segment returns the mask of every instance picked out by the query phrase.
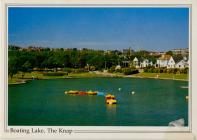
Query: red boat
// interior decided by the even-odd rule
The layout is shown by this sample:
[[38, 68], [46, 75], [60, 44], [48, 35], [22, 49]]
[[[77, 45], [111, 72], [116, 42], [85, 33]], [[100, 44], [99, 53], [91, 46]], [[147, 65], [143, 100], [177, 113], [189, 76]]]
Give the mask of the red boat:
[[81, 95], [86, 95], [88, 93], [84, 91], [79, 91], [78, 94]]

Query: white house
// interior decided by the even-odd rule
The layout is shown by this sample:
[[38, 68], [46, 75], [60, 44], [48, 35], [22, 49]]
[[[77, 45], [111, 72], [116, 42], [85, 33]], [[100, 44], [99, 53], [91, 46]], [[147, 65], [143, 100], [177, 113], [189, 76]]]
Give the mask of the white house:
[[[159, 58], [158, 58], [156, 63], [157, 67], [167, 67], [168, 66], [168, 62], [169, 62], [171, 58], [172, 61], [171, 57], [173, 56], [169, 55], [163, 54], [165, 55], [163, 55]], [[172, 63], [169, 64], [172, 65], [173, 61]]]
[[183, 59], [185, 63], [185, 67], [189, 67], [189, 58], [188, 57], [184, 57]]
[[139, 61], [136, 56], [133, 60], [133, 66], [136, 66], [134, 67], [139, 68]]
[[177, 64], [176, 62], [175, 68], [183, 68], [187, 67], [187, 65], [185, 61], [183, 60], [179, 61]]
[[145, 67], [152, 66], [153, 65], [152, 61], [147, 60], [149, 59], [145, 59], [140, 63], [140, 67]]
[[183, 57], [182, 59], [177, 60], [177, 62], [175, 66], [177, 68], [184, 68], [189, 67], [189, 59], [187, 57]]
[[157, 60], [157, 67], [161, 67], [174, 68], [185, 68], [189, 66], [188, 63], [188, 61], [186, 57], [182, 58], [184, 57], [175, 57], [173, 58], [172, 56], [168, 55], [163, 55], [158, 59]]
[[175, 62], [172, 56], [171, 55], [170, 59], [167, 64], [167, 68], [175, 68]]

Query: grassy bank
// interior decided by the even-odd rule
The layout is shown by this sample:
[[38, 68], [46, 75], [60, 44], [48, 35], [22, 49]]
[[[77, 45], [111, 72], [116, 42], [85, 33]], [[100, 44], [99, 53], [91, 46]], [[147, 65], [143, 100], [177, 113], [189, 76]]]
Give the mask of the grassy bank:
[[188, 74], [176, 74], [162, 73], [137, 73], [139, 74], [135, 74], [130, 77], [148, 78], [152, 78], [165, 79], [181, 80], [188, 81]]
[[131, 77], [148, 78], [157, 78], [157, 74], [159, 79], [168, 79], [179, 80], [183, 80], [187, 81], [188, 79], [188, 75], [186, 74], [177, 74], [159, 73], [140, 73], [126, 76], [120, 73], [111, 73], [95, 72], [77, 73], [69, 73], [68, 75], [60, 76], [44, 76], [42, 72], [33, 72], [29, 73], [25, 73], [23, 79], [22, 77], [22, 73], [17, 73], [19, 74], [14, 75], [12, 79], [9, 76], [8, 81], [8, 83], [11, 84], [16, 84], [25, 83], [27, 81], [32, 79], [33, 76], [36, 79], [50, 79], [67, 78], [82, 78], [87, 77], [85, 78], [102, 77]]
[[56, 79], [71, 78], [78, 78], [89, 77], [87, 78], [96, 77], [104, 77], [104, 75], [103, 74], [93, 73], [95, 72], [90, 73], [86, 72], [88, 73], [69, 73], [68, 75], [60, 76], [46, 76], [42, 74], [44, 73], [40, 72], [33, 72], [29, 73], [25, 73], [22, 79], [22, 73], [17, 73], [19, 74], [14, 75], [12, 79], [9, 76], [8, 81], [8, 83], [11, 84], [17, 84], [24, 83], [29, 80], [32, 80], [33, 78], [38, 79]]

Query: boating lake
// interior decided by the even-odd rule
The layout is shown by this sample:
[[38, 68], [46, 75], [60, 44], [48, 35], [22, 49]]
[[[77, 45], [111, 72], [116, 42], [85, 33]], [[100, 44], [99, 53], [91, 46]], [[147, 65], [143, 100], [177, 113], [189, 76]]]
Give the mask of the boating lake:
[[[8, 94], [8, 125], [47, 126], [168, 126], [169, 122], [182, 118], [184, 118], [187, 126], [188, 124], [188, 102], [185, 97], [188, 95], [188, 88], [181, 88], [181, 86], [188, 86], [188, 82], [182, 81], [152, 79], [130, 78], [72, 78], [68, 79], [42, 80], [34, 80], [25, 84], [17, 85], [9, 85]], [[114, 94], [116, 97], [118, 104], [114, 105], [106, 105], [104, 96], [72, 95], [66, 95], [63, 93], [67, 90], [91, 90]], [[136, 91], [134, 95], [131, 94], [132, 91]], [[121, 90], [117, 89], [121, 88]]]

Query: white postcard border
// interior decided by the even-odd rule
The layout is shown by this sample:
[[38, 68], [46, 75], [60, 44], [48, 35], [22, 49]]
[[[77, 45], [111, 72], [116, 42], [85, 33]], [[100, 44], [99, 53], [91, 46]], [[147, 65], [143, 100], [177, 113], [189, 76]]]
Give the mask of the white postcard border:
[[[32, 0], [25, 1], [23, 0], [5, 0], [1, 5], [1, 11], [3, 11], [1, 18], [5, 22], [1, 24], [1, 33], [2, 37], [0, 41], [1, 41], [1, 46], [6, 46], [8, 44], [7, 40], [5, 45], [5, 41], [8, 37], [7, 31], [4, 27], [8, 24], [4, 23], [7, 22], [5, 15], [5, 13], [7, 6], [13, 6], [13, 7], [17, 6], [26, 7], [26, 6], [33, 7], [31, 6], [38, 7], [44, 7], [42, 6], [51, 7], [49, 6], [56, 7], [66, 7], [64, 6], [72, 7], [94, 7], [93, 5], [97, 4], [95, 7], [101, 6], [102, 7], [106, 6], [107, 7], [111, 6], [122, 7], [131, 7], [132, 5], [138, 7], [153, 7], [151, 6], [160, 7], [171, 7], [175, 7], [173, 6], [181, 7], [185, 6], [186, 7], [190, 6], [192, 10], [192, 15], [190, 12], [190, 18], [193, 18], [193, 9], [194, 5], [192, 1], [180, 3], [180, 1], [172, 1], [179, 4], [170, 4], [164, 3], [160, 0], [161, 4], [153, 1], [149, 3], [150, 2], [140, 1], [139, 4], [136, 0], [130, 1], [125, 1], [116, 3], [108, 0], [102, 3], [98, 2], [94, 3], [96, 0], [92, 3], [91, 1], [81, 4], [81, 1], [74, 2], [68, 1], [56, 1], [56, 3], [51, 2], [47, 0], [44, 3], [38, 0], [33, 2]], [[190, 135], [192, 131], [195, 135], [197, 127], [193, 125], [193, 121], [196, 122], [194, 118], [194, 99], [196, 102], [196, 95], [189, 93], [192, 98], [192, 103], [190, 100], [189, 107], [189, 127], [177, 128], [155, 127], [98, 127], [72, 127], [74, 126], [62, 127], [68, 130], [75, 130], [78, 134], [73, 131], [76, 135], [84, 135], [84, 133], [90, 136], [93, 133], [103, 133], [108, 136], [111, 132], [114, 136], [116, 135], [112, 133], [117, 133], [120, 135], [127, 133], [126, 135], [135, 134], [139, 135], [143, 134], [143, 133], [147, 135], [152, 134], [159, 136], [174, 135], [174, 134], [181, 135], [187, 135], [192, 138], [194, 137]], [[195, 50], [193, 43], [192, 36], [197, 33], [193, 31], [193, 25], [195, 20], [190, 20], [191, 22], [190, 28], [193, 32], [190, 32], [190, 40], [191, 44], [189, 44], [190, 56], [190, 91], [195, 92], [193, 91], [197, 89], [194, 86], [194, 80], [195, 82], [194, 76], [195, 74], [193, 68], [196, 69], [191, 62], [196, 58], [195, 54], [190, 51]], [[2, 55], [1, 56], [1, 62], [4, 66], [3, 72], [1, 72], [6, 80], [6, 82], [1, 79], [1, 84], [7, 87], [7, 72], [5, 69], [7, 66], [6, 60], [7, 56], [7, 49], [3, 47], [1, 50]], [[14, 128], [25, 128], [29, 129], [34, 128], [38, 128], [34, 126], [32, 127], [23, 126], [19, 127], [13, 126], [9, 126], [5, 129]], [[57, 129], [61, 127], [47, 126], [48, 127], [38, 126], [41, 128], [46, 129], [51, 127]], [[4, 133], [6, 137], [18, 137], [18, 134], [8, 135]], [[4, 87], [2, 93], [7, 93], [7, 89]], [[20, 135], [19, 133], [19, 137], [22, 136], [33, 137], [30, 135], [28, 136], [24, 134]], [[6, 100], [7, 102], [7, 97], [1, 96]], [[7, 109], [5, 102], [3, 106]], [[52, 136], [58, 136], [60, 135], [53, 134]], [[46, 137], [51, 137], [48, 133]], [[66, 136], [72, 138], [76, 136]], [[43, 136], [38, 134], [38, 137]], [[193, 79], [191, 76], [192, 73]], [[193, 85], [191, 88], [191, 84]], [[62, 4], [65, 6], [60, 5]], [[2, 119], [5, 120], [5, 118]], [[7, 121], [6, 124], [7, 127]], [[82, 137], [77, 137], [80, 138]]]

